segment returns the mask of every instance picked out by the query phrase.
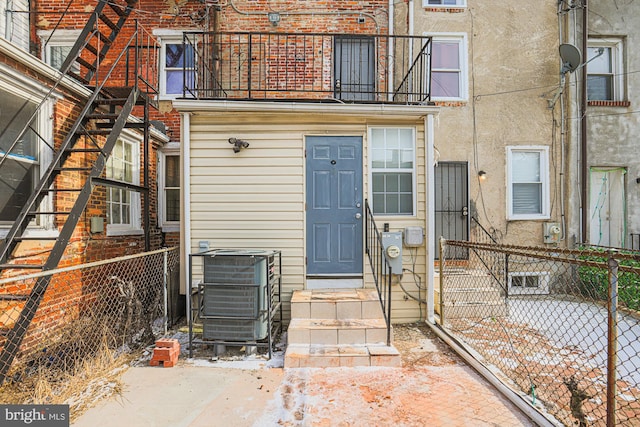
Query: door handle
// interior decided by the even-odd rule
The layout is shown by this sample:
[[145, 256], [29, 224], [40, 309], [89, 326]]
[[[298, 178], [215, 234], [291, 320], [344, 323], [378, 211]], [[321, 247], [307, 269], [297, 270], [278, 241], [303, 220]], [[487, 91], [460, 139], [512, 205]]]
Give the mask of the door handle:
[[462, 208], [461, 215], [464, 216], [468, 216], [468, 206], [467, 208], [466, 206]]
[[359, 219], [363, 216], [359, 213], [356, 213], [355, 218], [357, 219]]

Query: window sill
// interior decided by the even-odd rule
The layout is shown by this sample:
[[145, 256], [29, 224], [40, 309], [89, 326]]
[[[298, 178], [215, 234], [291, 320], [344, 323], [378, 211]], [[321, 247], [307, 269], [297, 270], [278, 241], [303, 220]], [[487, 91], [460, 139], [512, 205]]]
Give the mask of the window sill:
[[547, 215], [522, 215], [524, 216], [520, 216], [508, 217], [507, 220], [510, 221], [536, 221], [549, 220], [551, 216]]
[[163, 224], [161, 227], [161, 228], [163, 232], [180, 232], [180, 224], [178, 223], [173, 223], [169, 224]]
[[465, 100], [432, 100], [435, 105], [435, 106], [442, 107], [464, 107], [468, 105], [468, 102]]
[[435, 12], [456, 13], [461, 13], [466, 11], [466, 7], [463, 6], [451, 7], [442, 6], [440, 7], [432, 5], [428, 5], [430, 6], [423, 6], [424, 10], [427, 12]]
[[[32, 228], [27, 228], [24, 234], [24, 237], [37, 238], [50, 238], [54, 237], [57, 238], [60, 232], [56, 229]], [[4, 239], [7, 235], [10, 229], [10, 226], [0, 226], [0, 239]]]
[[590, 106], [613, 107], [630, 107], [631, 104], [630, 101], [622, 101], [602, 100], [590, 100], [592, 101], [588, 101], [587, 105]]
[[108, 237], [117, 236], [137, 236], [145, 234], [142, 229], [134, 228], [120, 228], [114, 229], [107, 225], [107, 230], [106, 234]]

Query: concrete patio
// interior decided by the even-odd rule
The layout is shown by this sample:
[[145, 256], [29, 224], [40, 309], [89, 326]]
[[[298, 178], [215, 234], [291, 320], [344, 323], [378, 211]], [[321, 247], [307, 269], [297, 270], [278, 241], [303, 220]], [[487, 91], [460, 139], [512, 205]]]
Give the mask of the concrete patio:
[[394, 329], [395, 344], [402, 356], [402, 367], [306, 368], [269, 367], [282, 363], [282, 354], [268, 362], [260, 359], [230, 361], [181, 358], [174, 368], [141, 366], [129, 368], [122, 378], [123, 387], [120, 394], [98, 403], [74, 421], [73, 426], [179, 427], [184, 426], [386, 426], [528, 426], [535, 425], [456, 355], [423, 324], [400, 325]]

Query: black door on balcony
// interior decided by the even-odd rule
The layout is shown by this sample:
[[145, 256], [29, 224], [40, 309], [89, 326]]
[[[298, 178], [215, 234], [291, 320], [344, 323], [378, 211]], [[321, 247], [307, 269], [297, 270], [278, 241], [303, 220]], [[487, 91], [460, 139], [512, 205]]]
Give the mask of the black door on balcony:
[[335, 72], [335, 86], [334, 90], [336, 98], [341, 100], [356, 101], [373, 101], [375, 90], [375, 45], [373, 37], [340, 36], [335, 38], [335, 56], [334, 60]]

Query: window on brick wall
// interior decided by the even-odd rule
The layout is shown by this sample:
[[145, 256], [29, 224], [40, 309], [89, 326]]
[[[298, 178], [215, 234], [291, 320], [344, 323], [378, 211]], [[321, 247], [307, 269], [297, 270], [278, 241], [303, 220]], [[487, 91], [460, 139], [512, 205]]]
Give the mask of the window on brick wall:
[[180, 217], [180, 167], [179, 144], [174, 142], [167, 144], [158, 155], [158, 178], [159, 198], [158, 202], [160, 223], [162, 227], [163, 231], [179, 231]]
[[[106, 200], [107, 234], [113, 235], [126, 234], [141, 234], [140, 193], [122, 188], [107, 186], [106, 191]], [[138, 185], [140, 180], [140, 172], [139, 141], [122, 136], [116, 143], [112, 153], [107, 162], [106, 171], [106, 178], [130, 184]]]
[[415, 203], [416, 162], [415, 157], [415, 128], [371, 128], [370, 133], [371, 146], [370, 150], [371, 190], [373, 213], [381, 215], [413, 215]]
[[590, 39], [588, 43], [587, 56], [587, 71], [588, 75], [587, 82], [587, 88], [588, 100], [593, 101], [597, 100], [602, 101], [619, 101], [624, 100], [625, 94], [624, 86], [623, 59], [623, 44], [621, 39], [611, 38], [605, 39]]
[[466, 39], [464, 35], [443, 35], [433, 35], [431, 74], [431, 96], [432, 100], [466, 100], [468, 96], [467, 83], [467, 70]]
[[[56, 69], [60, 70], [69, 53], [80, 34], [80, 30], [56, 30], [55, 32], [47, 31], [38, 31], [38, 35], [42, 42], [42, 57], [45, 62]], [[72, 66], [72, 71], [79, 73], [79, 64], [76, 61]]]
[[192, 45], [183, 43], [183, 37], [181, 33], [161, 35], [160, 64], [160, 97], [167, 99], [182, 97], [186, 89], [187, 93], [196, 91], [195, 84], [194, 51]]
[[[2, 162], [0, 166], [0, 225], [9, 225], [16, 219], [52, 158], [51, 150], [47, 147], [53, 142], [53, 101], [46, 101], [38, 108], [48, 89], [4, 66], [0, 65], [0, 158]], [[49, 229], [53, 228], [52, 218], [39, 216], [29, 225]], [[42, 210], [51, 211], [51, 201], [47, 196], [40, 206]], [[0, 238], [4, 234], [0, 230]]]

